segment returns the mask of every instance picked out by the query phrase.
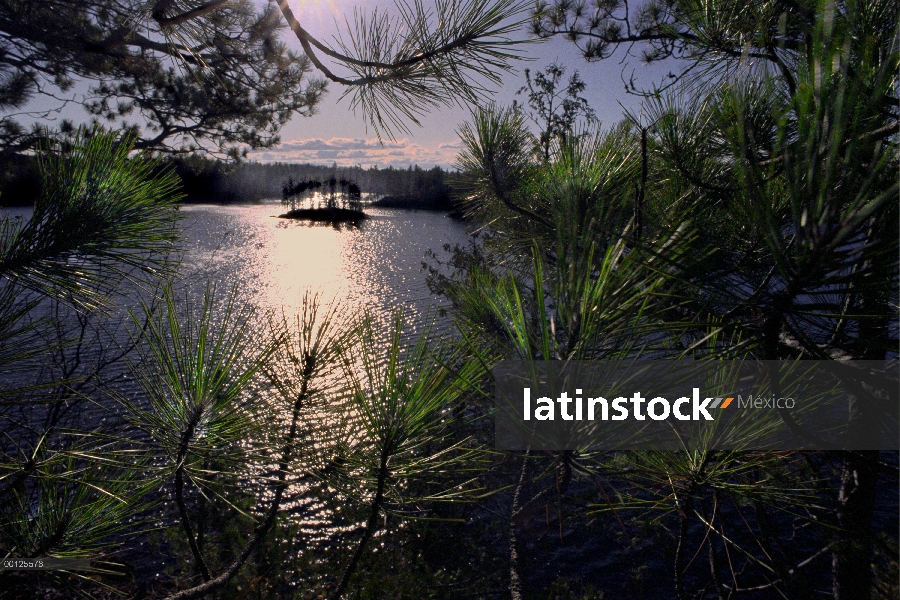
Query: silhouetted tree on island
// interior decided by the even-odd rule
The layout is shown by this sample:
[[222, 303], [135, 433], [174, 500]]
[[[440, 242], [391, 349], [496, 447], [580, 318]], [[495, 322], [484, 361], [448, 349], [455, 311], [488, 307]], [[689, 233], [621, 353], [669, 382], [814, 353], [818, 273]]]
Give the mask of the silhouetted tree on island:
[[283, 185], [282, 192], [282, 204], [290, 205], [291, 210], [295, 210], [297, 201], [301, 201], [322, 187], [322, 182], [318, 180], [299, 181], [295, 182], [291, 176]]
[[302, 202], [313, 199], [318, 194], [320, 200], [319, 205], [323, 202], [326, 208], [341, 208], [351, 210], [360, 210], [361, 191], [359, 186], [354, 182], [343, 177], [339, 177], [333, 174], [323, 181], [315, 179], [295, 182], [291, 176], [283, 185], [282, 192], [282, 205], [290, 206], [290, 210], [296, 210], [298, 202]]

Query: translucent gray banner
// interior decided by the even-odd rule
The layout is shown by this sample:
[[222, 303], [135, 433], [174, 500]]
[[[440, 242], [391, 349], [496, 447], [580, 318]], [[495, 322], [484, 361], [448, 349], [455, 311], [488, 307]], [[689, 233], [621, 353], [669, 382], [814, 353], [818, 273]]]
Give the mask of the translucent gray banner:
[[496, 387], [496, 448], [504, 450], [623, 450], [636, 449], [681, 450], [707, 449], [784, 451], [795, 450], [900, 450], [898, 427], [900, 400], [897, 362], [857, 361], [641, 361], [502, 361], [493, 370]]
[[0, 570], [24, 570], [79, 571], [91, 571], [95, 570], [91, 565], [90, 559], [86, 558], [57, 558], [48, 557], [44, 558], [8, 558], [0, 559]]

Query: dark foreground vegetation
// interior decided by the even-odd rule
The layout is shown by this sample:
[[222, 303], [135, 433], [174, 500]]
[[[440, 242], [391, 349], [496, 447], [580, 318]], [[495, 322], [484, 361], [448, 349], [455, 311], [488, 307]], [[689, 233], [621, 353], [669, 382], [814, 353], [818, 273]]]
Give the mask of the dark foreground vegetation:
[[[39, 184], [31, 220], [0, 219], [0, 550], [20, 558], [86, 557], [94, 572], [0, 571], [0, 592], [11, 597], [258, 598], [573, 598], [869, 600], [898, 597], [898, 460], [896, 451], [724, 451], [701, 441], [680, 451], [599, 452], [589, 446], [554, 452], [494, 450], [491, 366], [500, 360], [785, 360], [880, 361], [895, 374], [898, 349], [898, 193], [897, 2], [709, 2], [675, 1], [628, 13], [628, 4], [576, 5], [539, 5], [532, 24], [537, 35], [569, 35], [591, 60], [608, 58], [620, 44], [648, 43], [647, 59], [681, 56], [703, 71], [703, 78], [648, 96], [639, 114], [609, 128], [547, 127], [534, 136], [519, 108], [488, 107], [461, 126], [460, 191], [468, 217], [484, 227], [469, 247], [454, 248], [448, 270], [432, 262], [431, 286], [450, 300], [456, 330], [441, 338], [413, 335], [402, 313], [386, 324], [309, 294], [296, 316], [241, 306], [225, 289], [188, 299], [175, 290], [180, 272], [171, 251], [178, 238], [179, 179], [148, 155], [128, 156], [134, 139], [96, 129], [38, 149]], [[859, 387], [846, 426], [896, 426], [896, 388]]]

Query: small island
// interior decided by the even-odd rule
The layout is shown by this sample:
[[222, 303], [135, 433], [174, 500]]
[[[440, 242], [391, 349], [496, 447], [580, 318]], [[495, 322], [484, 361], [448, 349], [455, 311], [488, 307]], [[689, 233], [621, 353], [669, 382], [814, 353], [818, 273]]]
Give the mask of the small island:
[[305, 220], [318, 222], [341, 223], [352, 223], [356, 225], [369, 217], [360, 210], [335, 207], [322, 207], [320, 208], [300, 208], [292, 210], [278, 216], [279, 218]]
[[[283, 184], [282, 204], [291, 209], [278, 217], [283, 218], [335, 224], [346, 223], [357, 225], [369, 217], [362, 211], [360, 187], [354, 182], [333, 174], [330, 178], [323, 181], [313, 180], [295, 182], [291, 177]], [[313, 206], [297, 207], [298, 203], [311, 203]]]

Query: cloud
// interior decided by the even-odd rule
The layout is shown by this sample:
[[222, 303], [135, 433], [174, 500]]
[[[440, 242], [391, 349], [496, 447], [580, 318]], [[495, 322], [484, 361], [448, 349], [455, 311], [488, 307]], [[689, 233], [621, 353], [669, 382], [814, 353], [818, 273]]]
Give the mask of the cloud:
[[250, 159], [262, 162], [281, 162], [323, 164], [330, 164], [335, 162], [340, 166], [350, 166], [354, 165], [405, 168], [412, 164], [427, 168], [438, 165], [444, 168], [452, 168], [457, 154], [463, 145], [459, 140], [438, 143], [432, 146], [428, 146], [416, 143], [407, 138], [396, 140], [379, 140], [375, 138], [342, 138], [334, 137], [329, 139], [313, 138], [289, 140], [275, 147], [264, 150], [249, 152]]

